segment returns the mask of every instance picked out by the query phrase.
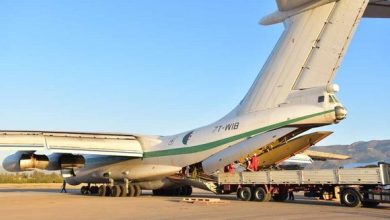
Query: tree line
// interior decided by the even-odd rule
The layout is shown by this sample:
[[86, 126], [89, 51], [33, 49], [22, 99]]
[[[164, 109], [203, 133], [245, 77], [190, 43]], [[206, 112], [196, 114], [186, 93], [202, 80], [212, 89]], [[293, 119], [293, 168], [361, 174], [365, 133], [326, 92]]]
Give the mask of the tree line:
[[3, 183], [21, 183], [19, 184], [26, 183], [62, 183], [63, 179], [59, 174], [55, 173], [45, 173], [37, 171], [32, 171], [34, 172], [13, 173], [4, 173], [0, 174], [0, 184]]

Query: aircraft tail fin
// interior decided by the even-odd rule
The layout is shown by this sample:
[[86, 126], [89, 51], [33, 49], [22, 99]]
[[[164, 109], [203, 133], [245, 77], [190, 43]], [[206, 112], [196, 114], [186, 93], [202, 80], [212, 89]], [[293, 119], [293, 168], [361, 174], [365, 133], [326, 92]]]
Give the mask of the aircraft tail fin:
[[332, 82], [360, 20], [368, 4], [369, 0], [348, 0], [330, 1], [317, 0], [313, 1], [306, 1], [305, 4], [294, 7], [289, 7], [289, 3], [294, 4], [295, 1], [285, 1], [284, 8], [288, 11], [283, 11], [284, 15], [284, 23], [285, 29], [277, 44], [260, 72], [254, 83], [245, 97], [239, 105], [233, 112], [239, 115], [266, 109], [277, 107], [285, 103], [289, 94], [294, 91], [326, 86]]

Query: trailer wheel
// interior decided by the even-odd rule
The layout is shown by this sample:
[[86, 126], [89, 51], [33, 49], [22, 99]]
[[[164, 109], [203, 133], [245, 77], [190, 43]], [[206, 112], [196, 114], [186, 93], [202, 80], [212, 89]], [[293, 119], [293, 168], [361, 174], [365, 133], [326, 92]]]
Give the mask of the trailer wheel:
[[355, 190], [350, 188], [342, 191], [341, 196], [341, 203], [345, 205], [345, 206], [352, 207], [359, 207], [362, 205], [361, 198], [360, 194]]
[[238, 188], [237, 191], [236, 195], [239, 200], [240, 198], [240, 196], [242, 188]]
[[264, 202], [268, 201], [269, 196], [264, 188], [260, 187], [257, 187], [254, 191], [252, 197], [253, 195], [253, 200], [260, 202]]
[[243, 201], [250, 201], [252, 197], [251, 189], [248, 187], [245, 187], [241, 188], [238, 192], [238, 198]]
[[364, 201], [361, 202], [363, 207], [373, 208], [378, 206], [380, 203], [378, 202]]

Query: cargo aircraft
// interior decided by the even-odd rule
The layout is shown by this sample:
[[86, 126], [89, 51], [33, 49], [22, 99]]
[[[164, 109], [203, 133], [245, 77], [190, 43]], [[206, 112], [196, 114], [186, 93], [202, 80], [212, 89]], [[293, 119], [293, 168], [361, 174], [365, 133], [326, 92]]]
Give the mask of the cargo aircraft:
[[[191, 195], [192, 186], [201, 187], [193, 178], [178, 174], [188, 171], [197, 176], [209, 176], [220, 171], [227, 165], [255, 154], [259, 157], [259, 167], [268, 168], [305, 150], [330, 134], [330, 132], [318, 132], [301, 134], [313, 128], [338, 123], [346, 118], [347, 111], [335, 95], [340, 89], [333, 81], [354, 34], [362, 17], [390, 17], [390, 0], [275, 0], [279, 10], [259, 20], [262, 25], [283, 23], [285, 29], [265, 64], [246, 95], [238, 105], [224, 117], [208, 125], [170, 136], [158, 136], [135, 134], [92, 133], [35, 131], [0, 131], [0, 149], [18, 151], [3, 161], [3, 167], [9, 171], [17, 172], [35, 169], [50, 170], [59, 170], [71, 185], [88, 184], [82, 187], [82, 194], [97, 194], [101, 196], [139, 196], [142, 190], [153, 190], [154, 195]], [[50, 152], [46, 155], [36, 153], [42, 151]]]

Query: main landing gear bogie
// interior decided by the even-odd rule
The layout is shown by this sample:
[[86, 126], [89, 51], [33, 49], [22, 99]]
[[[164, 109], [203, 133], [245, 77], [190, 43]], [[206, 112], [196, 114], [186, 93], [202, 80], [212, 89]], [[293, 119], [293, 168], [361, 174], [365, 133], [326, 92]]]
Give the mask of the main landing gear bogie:
[[81, 194], [84, 195], [96, 195], [102, 197], [138, 197], [142, 195], [142, 190], [140, 186], [139, 185], [130, 183], [131, 184], [123, 184], [105, 185], [95, 186], [89, 187], [91, 186], [85, 186], [81, 187]]
[[192, 194], [192, 187], [187, 185], [176, 188], [168, 189], [161, 189], [153, 190], [153, 195], [156, 196], [191, 196]]

